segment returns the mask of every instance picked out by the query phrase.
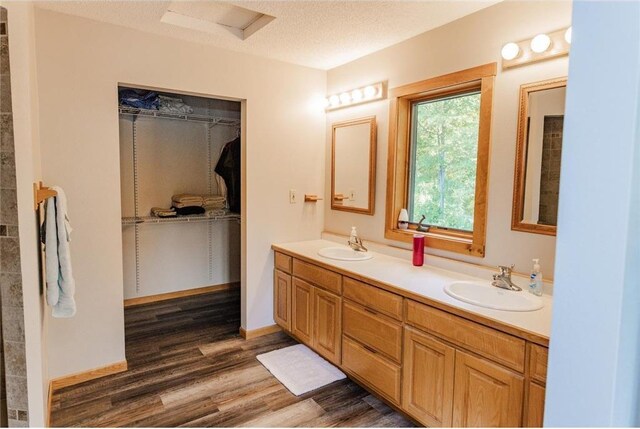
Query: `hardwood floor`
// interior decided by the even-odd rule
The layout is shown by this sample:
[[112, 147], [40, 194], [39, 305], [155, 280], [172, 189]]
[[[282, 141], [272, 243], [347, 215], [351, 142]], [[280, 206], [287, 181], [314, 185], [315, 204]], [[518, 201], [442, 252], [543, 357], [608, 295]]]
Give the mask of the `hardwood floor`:
[[413, 423], [397, 413], [350, 380], [344, 380], [298, 397], [294, 396], [255, 359], [256, 355], [295, 344], [294, 340], [282, 332], [244, 341], [238, 334], [240, 300], [238, 288], [226, 291], [188, 297], [125, 309], [126, 348], [128, 371], [57, 390], [53, 393], [51, 423], [55, 427], [81, 426], [86, 427], [304, 427], [412, 427]]

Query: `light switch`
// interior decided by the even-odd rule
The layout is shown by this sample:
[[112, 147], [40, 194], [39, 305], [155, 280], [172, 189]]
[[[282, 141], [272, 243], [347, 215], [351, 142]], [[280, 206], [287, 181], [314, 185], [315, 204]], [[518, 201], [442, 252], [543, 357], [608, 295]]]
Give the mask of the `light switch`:
[[290, 188], [289, 195], [290, 204], [294, 204], [297, 203], [297, 199], [296, 190]]

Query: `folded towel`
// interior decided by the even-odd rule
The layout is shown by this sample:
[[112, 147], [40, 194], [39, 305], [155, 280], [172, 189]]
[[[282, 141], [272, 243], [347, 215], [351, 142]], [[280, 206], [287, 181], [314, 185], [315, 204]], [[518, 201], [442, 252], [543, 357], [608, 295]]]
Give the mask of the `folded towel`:
[[214, 202], [219, 201], [223, 201], [227, 199], [224, 196], [220, 195], [202, 195], [202, 197], [205, 202], [209, 201]]
[[205, 209], [204, 208], [200, 206], [178, 207], [174, 206], [177, 214], [181, 216], [190, 215], [200, 214], [204, 214], [205, 213]]
[[206, 211], [206, 215], [209, 217], [214, 217], [223, 216], [229, 213], [228, 212], [228, 211], [224, 209], [207, 209]]
[[189, 114], [193, 113], [193, 108], [190, 106], [184, 103], [182, 99], [170, 97], [159, 95], [158, 98], [159, 106], [159, 110], [162, 112], [184, 114]]
[[179, 203], [174, 201], [173, 203], [172, 201], [172, 206], [176, 208], [185, 208], [192, 207], [201, 208], [204, 206], [200, 203], [192, 203], [188, 202], [184, 203]]
[[167, 208], [153, 207], [151, 210], [151, 214], [152, 216], [164, 218], [169, 217], [176, 217], [177, 215], [176, 211], [172, 208]]
[[203, 199], [204, 198], [200, 195], [190, 194], [177, 194], [172, 196], [172, 200], [176, 202], [198, 202], [202, 203]]

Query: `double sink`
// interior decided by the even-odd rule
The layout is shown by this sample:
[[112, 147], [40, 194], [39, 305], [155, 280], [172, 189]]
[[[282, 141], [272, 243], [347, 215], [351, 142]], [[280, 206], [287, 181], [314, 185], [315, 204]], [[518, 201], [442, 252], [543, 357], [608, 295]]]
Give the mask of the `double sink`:
[[[543, 308], [543, 300], [525, 291], [515, 291], [503, 289], [492, 286], [490, 282], [479, 281], [458, 281], [450, 283], [444, 287], [444, 291], [450, 296], [460, 301], [490, 309], [520, 312], [534, 311]], [[323, 257], [330, 259], [342, 261], [363, 261], [372, 259], [375, 256], [370, 252], [359, 252], [345, 246], [336, 246], [334, 247], [327, 247], [319, 250], [318, 254]]]

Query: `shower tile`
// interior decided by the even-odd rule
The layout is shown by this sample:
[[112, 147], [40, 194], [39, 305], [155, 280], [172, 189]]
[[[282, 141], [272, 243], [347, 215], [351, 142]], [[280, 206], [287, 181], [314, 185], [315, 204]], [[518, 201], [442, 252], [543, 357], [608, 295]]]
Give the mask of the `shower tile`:
[[5, 374], [8, 376], [26, 377], [26, 365], [25, 344], [17, 342], [5, 341], [4, 351], [5, 369]]
[[23, 421], [10, 419], [8, 422], [8, 426], [14, 428], [29, 427], [28, 425], [28, 421]]
[[0, 181], [2, 189], [16, 189], [16, 178], [15, 157], [14, 153], [10, 152], [0, 152]]
[[12, 307], [2, 306], [2, 315], [3, 337], [4, 341], [11, 341], [24, 342], [24, 313], [22, 307]]
[[0, 112], [4, 113], [8, 113], [12, 112], [11, 94], [10, 75], [6, 74], [0, 76]]
[[0, 37], [0, 74], [9, 74], [9, 60], [8, 41], [8, 37]]
[[19, 242], [18, 238], [10, 237], [0, 237], [0, 271], [18, 273], [20, 272], [20, 255]]
[[13, 407], [17, 409], [28, 409], [27, 392], [27, 388], [26, 377], [8, 376], [6, 377], [7, 399], [8, 403]]
[[14, 152], [13, 129], [13, 125], [12, 114], [2, 113], [0, 116], [0, 151], [5, 152]]
[[12, 307], [23, 307], [23, 294], [21, 277], [21, 273], [8, 273], [2, 272], [0, 275], [0, 285], [1, 301], [3, 306]]
[[15, 189], [0, 189], [0, 200], [2, 203], [0, 209], [0, 223], [6, 225], [18, 225], [17, 210], [17, 197]]

